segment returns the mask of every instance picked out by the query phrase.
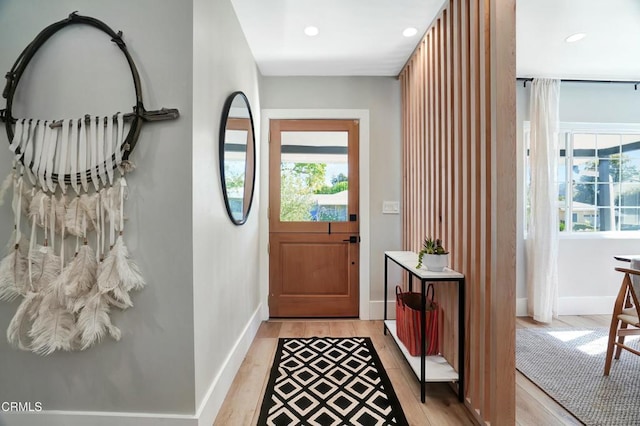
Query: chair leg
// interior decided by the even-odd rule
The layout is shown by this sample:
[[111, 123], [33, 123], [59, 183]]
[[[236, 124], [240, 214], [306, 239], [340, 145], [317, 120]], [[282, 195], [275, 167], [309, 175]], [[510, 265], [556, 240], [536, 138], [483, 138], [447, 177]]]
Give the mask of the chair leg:
[[[623, 334], [622, 336], [618, 336], [618, 344], [620, 344], [616, 347], [615, 358], [615, 359], [619, 359], [623, 348], [619, 345], [623, 345], [625, 340], [625, 336]], [[628, 325], [627, 323], [623, 322], [620, 327], [620, 329], [626, 329]]]
[[604, 375], [607, 376], [609, 375], [614, 352], [614, 343], [617, 333], [618, 319], [616, 315], [612, 316], [612, 320], [609, 333], [609, 337], [607, 347], [607, 352], [605, 362]]

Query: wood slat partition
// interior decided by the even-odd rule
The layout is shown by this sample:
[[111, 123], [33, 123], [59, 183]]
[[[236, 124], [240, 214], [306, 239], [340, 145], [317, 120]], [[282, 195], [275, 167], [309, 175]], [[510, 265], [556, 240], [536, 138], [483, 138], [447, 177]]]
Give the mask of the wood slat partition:
[[[442, 238], [450, 252], [451, 267], [465, 273], [467, 294], [465, 315], [466, 329], [466, 405], [481, 424], [515, 425], [515, 269], [516, 215], [515, 78], [515, 0], [448, 0], [401, 73], [403, 128], [403, 249], [418, 251], [424, 238], [430, 236]], [[452, 285], [437, 284], [436, 294], [443, 310], [442, 353], [457, 369], [457, 291]]]

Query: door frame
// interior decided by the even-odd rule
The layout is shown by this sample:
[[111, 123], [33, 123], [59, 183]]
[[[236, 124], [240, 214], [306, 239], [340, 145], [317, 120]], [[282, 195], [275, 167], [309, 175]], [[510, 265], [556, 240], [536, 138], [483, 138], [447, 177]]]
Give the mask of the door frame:
[[361, 109], [262, 109], [261, 114], [261, 124], [260, 141], [261, 145], [259, 163], [260, 177], [259, 234], [259, 289], [262, 320], [267, 320], [269, 316], [268, 302], [269, 282], [269, 257], [268, 253], [269, 233], [269, 223], [267, 215], [269, 199], [269, 133], [271, 119], [354, 119], [359, 120], [359, 171], [360, 235], [362, 240], [360, 244], [359, 261], [359, 320], [370, 320], [370, 186], [369, 137], [369, 110]]

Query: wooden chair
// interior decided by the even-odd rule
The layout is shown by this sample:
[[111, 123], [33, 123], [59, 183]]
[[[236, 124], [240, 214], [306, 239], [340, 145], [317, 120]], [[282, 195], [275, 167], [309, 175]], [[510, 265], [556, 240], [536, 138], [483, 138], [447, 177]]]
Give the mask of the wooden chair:
[[[625, 274], [614, 306], [608, 341], [604, 375], [609, 375], [610, 370], [613, 358], [614, 347], [616, 346], [615, 359], [619, 359], [622, 349], [626, 350], [640, 356], [640, 351], [630, 347], [624, 344], [625, 337], [629, 335], [640, 335], [640, 270], [624, 268], [615, 268], [616, 270]], [[631, 275], [635, 276], [633, 281]]]

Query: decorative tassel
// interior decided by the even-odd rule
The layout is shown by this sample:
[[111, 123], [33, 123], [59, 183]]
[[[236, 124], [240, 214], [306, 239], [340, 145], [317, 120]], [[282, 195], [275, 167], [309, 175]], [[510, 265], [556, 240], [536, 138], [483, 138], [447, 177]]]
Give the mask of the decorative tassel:
[[14, 181], [15, 177], [15, 167], [6, 177], [0, 186], [0, 206], [4, 204], [4, 198], [6, 194], [6, 193], [11, 186]]
[[83, 222], [83, 218], [86, 218], [86, 231], [90, 231], [94, 229], [96, 224], [96, 194], [89, 196], [85, 193], [80, 196], [73, 199], [68, 205], [65, 216], [65, 224], [67, 232], [72, 235], [82, 237], [85, 231]]
[[[20, 236], [20, 240], [18, 242], [19, 249], [22, 254], [26, 256], [28, 254], [28, 250], [29, 242], [21, 232]], [[15, 249], [17, 231], [14, 229], [6, 246], [6, 252], [9, 253]]]
[[119, 329], [112, 325], [109, 315], [109, 306], [106, 300], [96, 287], [91, 293], [86, 304], [79, 313], [77, 321], [78, 334], [80, 338], [80, 346], [82, 351], [101, 341], [107, 331], [117, 342], [121, 338], [121, 333]]
[[22, 189], [22, 193], [21, 210], [23, 215], [28, 216], [29, 216], [29, 210], [33, 195], [35, 194], [34, 188], [29, 188], [28, 185], [23, 185]]
[[77, 313], [80, 309], [87, 295], [96, 282], [97, 264], [93, 250], [89, 245], [85, 244], [80, 247], [77, 254], [65, 268], [52, 285], [55, 287], [59, 302], [72, 312]]
[[135, 170], [136, 166], [135, 163], [130, 160], [125, 160], [120, 163], [119, 168], [120, 171], [123, 175]]
[[67, 204], [67, 197], [63, 194], [60, 198], [56, 200], [52, 195], [51, 203], [55, 203], [55, 228], [56, 232], [62, 235], [65, 227], [66, 216]]
[[33, 197], [30, 202], [29, 208], [29, 212], [28, 217], [32, 223], [35, 217], [35, 222], [37, 226], [44, 227], [45, 225], [45, 220], [50, 208], [50, 203], [51, 201], [49, 195], [45, 194], [42, 190], [38, 190]]
[[46, 288], [61, 274], [60, 261], [58, 256], [54, 254], [50, 248], [45, 246], [35, 250], [31, 253], [31, 280], [32, 290], [38, 291]]
[[29, 345], [22, 340], [30, 323], [36, 317], [42, 297], [39, 292], [28, 292], [25, 298], [20, 305], [10, 323], [7, 332], [7, 336], [8, 342], [22, 350], [30, 350]]
[[[143, 288], [145, 284], [144, 280], [137, 265], [130, 259], [128, 251], [123, 241], [122, 235], [119, 235], [114, 246], [100, 266], [98, 274], [98, 286], [101, 292], [105, 293], [113, 290], [118, 286], [122, 292], [128, 292], [132, 290], [139, 290]], [[122, 302], [125, 300], [118, 299]], [[113, 296], [117, 298], [115, 294]]]
[[12, 250], [10, 254], [3, 259], [0, 263], [0, 300], [10, 302], [26, 294], [26, 285], [25, 281], [27, 274], [28, 265], [26, 256], [20, 249], [18, 244]]
[[49, 289], [45, 296], [43, 297], [38, 310], [38, 315], [28, 333], [29, 337], [32, 339], [31, 346], [31, 350], [40, 355], [48, 355], [58, 350], [70, 351], [76, 334], [75, 316], [67, 310], [61, 305], [52, 289]]
[[[112, 294], [119, 290], [119, 286], [111, 292], [103, 294], [103, 296], [109, 305], [117, 308], [121, 310], [125, 310], [134, 306], [129, 295], [127, 292], [122, 292], [122, 293], [112, 297]], [[122, 301], [119, 300], [115, 297], [118, 297], [122, 299]]]
[[13, 190], [12, 208], [14, 213], [14, 227], [8, 247], [8, 254], [0, 263], [0, 300], [11, 302], [17, 298], [26, 294], [27, 288], [26, 284], [28, 264], [26, 252], [27, 245], [26, 240], [22, 235], [20, 231], [20, 220], [21, 214], [19, 205], [22, 201], [22, 176], [16, 180], [15, 171], [15, 163], [12, 174]]

